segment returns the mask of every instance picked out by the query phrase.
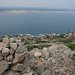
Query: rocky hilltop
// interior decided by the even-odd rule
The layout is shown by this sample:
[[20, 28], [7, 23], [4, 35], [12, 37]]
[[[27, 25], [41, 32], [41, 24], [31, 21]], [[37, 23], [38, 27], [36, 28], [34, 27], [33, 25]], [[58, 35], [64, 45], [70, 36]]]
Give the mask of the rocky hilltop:
[[2, 44], [0, 47], [0, 75], [75, 75], [75, 52], [70, 49], [63, 44], [54, 44], [51, 46], [47, 48], [45, 47], [42, 49], [34, 48], [33, 50], [29, 51], [25, 47], [23, 44], [21, 44], [19, 40], [15, 42], [10, 39], [10, 44], [9, 41], [8, 41], [4, 43], [8, 43], [7, 44], [3, 46]]

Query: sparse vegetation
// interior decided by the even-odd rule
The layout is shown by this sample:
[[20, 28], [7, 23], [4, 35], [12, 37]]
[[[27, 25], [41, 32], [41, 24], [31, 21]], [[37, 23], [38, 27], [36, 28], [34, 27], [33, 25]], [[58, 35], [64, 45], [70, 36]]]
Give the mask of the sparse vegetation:
[[59, 38], [59, 42], [68, 43], [74, 42], [72, 41], [75, 40], [75, 38], [73, 37], [69, 37], [71, 38]]
[[0, 37], [0, 42], [2, 42], [2, 39]]
[[43, 47], [50, 47], [52, 45], [48, 44], [37, 44], [39, 45], [33, 44], [35, 45], [27, 45], [25, 46], [28, 50], [29, 51], [35, 48], [43, 49]]
[[71, 49], [71, 50], [75, 51], [75, 44], [70, 44], [72, 43], [65, 45]]

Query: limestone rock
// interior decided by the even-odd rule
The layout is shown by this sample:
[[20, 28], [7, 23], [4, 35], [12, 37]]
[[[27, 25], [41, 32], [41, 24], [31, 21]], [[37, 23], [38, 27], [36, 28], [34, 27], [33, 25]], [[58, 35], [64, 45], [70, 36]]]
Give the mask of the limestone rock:
[[21, 74], [20, 73], [9, 70], [9, 71], [4, 72], [2, 75], [23, 75]]
[[62, 44], [53, 44], [52, 46], [48, 48], [50, 54], [53, 56], [57, 53], [61, 53], [66, 55], [64, 56], [69, 56], [71, 52], [71, 49], [70, 49], [66, 46]]
[[3, 37], [2, 41], [5, 43], [8, 43], [9, 42], [9, 38], [10, 37], [7, 36]]
[[10, 43], [12, 43], [16, 42], [16, 37], [11, 37], [10, 39]]
[[3, 58], [1, 52], [0, 53], [0, 62]]
[[15, 43], [10, 43], [10, 47], [15, 50], [17, 49], [17, 44]]
[[42, 56], [44, 59], [48, 59], [50, 56], [50, 52], [49, 54], [48, 48], [43, 48], [43, 54]]
[[3, 42], [1, 43], [0, 44], [0, 51], [2, 48], [9, 47], [9, 42]]
[[10, 50], [10, 54], [13, 55], [15, 52], [15, 50], [11, 48]]
[[12, 62], [13, 61], [13, 57], [14, 56], [10, 55], [7, 57], [7, 61]]
[[31, 69], [29, 68], [31, 67], [27, 66], [22, 73], [29, 73]]
[[24, 65], [19, 63], [11, 66], [11, 70], [20, 72], [24, 71]]
[[[49, 48], [50, 54], [51, 52], [51, 57], [49, 58], [47, 64], [49, 62], [48, 66], [49, 65], [49, 66], [52, 65], [50, 68], [52, 68], [52, 71], [54, 71], [55, 75], [58, 75], [57, 73], [59, 73], [59, 75], [61, 75], [65, 74], [63, 75], [69, 75], [67, 74], [72, 75], [74, 75], [75, 74], [74, 70], [75, 70], [74, 64], [75, 65], [74, 61], [68, 56], [71, 54], [71, 50], [67, 47], [65, 45], [59, 44], [55, 44]], [[66, 65], [66, 69], [65, 67]], [[61, 68], [61, 72], [60, 70]], [[52, 73], [51, 75], [53, 75]], [[48, 68], [49, 68], [50, 67], [48, 67]], [[73, 74], [71, 74], [71, 73], [72, 73]]]
[[20, 45], [16, 51], [16, 53], [22, 53], [27, 52], [27, 49], [23, 46], [21, 44], [21, 47]]
[[2, 56], [7, 56], [9, 54], [10, 50], [7, 48], [3, 48], [2, 51]]
[[30, 65], [29, 62], [30, 58], [29, 60], [28, 54], [27, 54], [22, 62], [23, 63], [25, 68], [28, 68], [26, 67]]
[[45, 68], [43, 63], [39, 63], [41, 64], [36, 64], [38, 65], [34, 66], [34, 71], [38, 74], [42, 74], [44, 72], [44, 68]]
[[40, 57], [42, 54], [43, 53], [39, 51], [35, 51], [37, 52], [34, 52], [34, 56], [36, 57]]
[[41, 64], [41, 61], [39, 60], [35, 60], [34, 62], [36, 65]]
[[75, 51], [73, 51], [70, 53], [70, 57], [73, 59], [75, 59]]
[[32, 68], [34, 65], [34, 60], [36, 59], [32, 59], [30, 60], [29, 61], [29, 66]]
[[49, 70], [45, 70], [41, 75], [51, 75]]
[[0, 46], [0, 51], [1, 53], [2, 49]]
[[21, 44], [21, 39], [17, 39], [16, 42], [20, 47]]
[[15, 56], [13, 60], [13, 64], [21, 62], [25, 57], [27, 53], [25, 51], [24, 53], [20, 53], [20, 54], [15, 53]]
[[0, 74], [1, 74], [9, 68], [9, 65], [7, 61], [2, 60], [1, 62], [0, 60]]
[[[16, 50], [15, 50], [11, 48], [10, 50], [10, 54], [9, 55], [9, 51], [5, 51], [5, 54], [3, 54], [4, 55], [6, 55], [2, 58], [2, 52], [3, 53], [1, 50], [0, 54], [1, 52], [0, 57], [0, 75], [75, 75], [75, 63], [73, 59], [75, 59], [75, 52], [70, 50], [69, 48], [62, 44], [53, 44], [52, 46], [48, 48], [44, 48], [41, 50], [38, 49], [38, 48], [28, 52], [27, 51], [24, 47], [23, 45], [20, 45], [18, 49]], [[7, 49], [9, 48], [5, 48], [3, 49]], [[12, 53], [11, 51], [12, 49]]]

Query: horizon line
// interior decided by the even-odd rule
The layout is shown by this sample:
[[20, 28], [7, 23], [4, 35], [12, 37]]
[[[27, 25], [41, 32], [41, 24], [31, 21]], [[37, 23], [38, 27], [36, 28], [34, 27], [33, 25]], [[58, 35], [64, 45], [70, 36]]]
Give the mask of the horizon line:
[[35, 9], [33, 8], [40, 9], [49, 9], [62, 10], [75, 10], [75, 9], [63, 8], [54, 8], [50, 7], [52, 8], [48, 7], [29, 7], [17, 6], [9, 6], [11, 7], [7, 6], [0, 6], [0, 8], [12, 8], [10, 9], [14, 8], [12, 9], [21, 8], [31, 8]]

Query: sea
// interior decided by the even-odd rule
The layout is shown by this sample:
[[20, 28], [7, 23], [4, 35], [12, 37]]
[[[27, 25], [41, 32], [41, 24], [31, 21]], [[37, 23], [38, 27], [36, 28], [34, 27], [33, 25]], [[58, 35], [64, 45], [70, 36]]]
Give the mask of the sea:
[[73, 11], [74, 12], [68, 11], [69, 12], [61, 11], [57, 11], [59, 12], [53, 11], [54, 12], [49, 11], [45, 12], [45, 11], [41, 12], [18, 12], [20, 13], [16, 12], [18, 13], [14, 12], [9, 12], [11, 13], [7, 12], [8, 13], [1, 12], [0, 15], [0, 35], [6, 35], [21, 34], [27, 34], [36, 35], [41, 34], [56, 33], [64, 33], [68, 31], [75, 31], [75, 12]]

